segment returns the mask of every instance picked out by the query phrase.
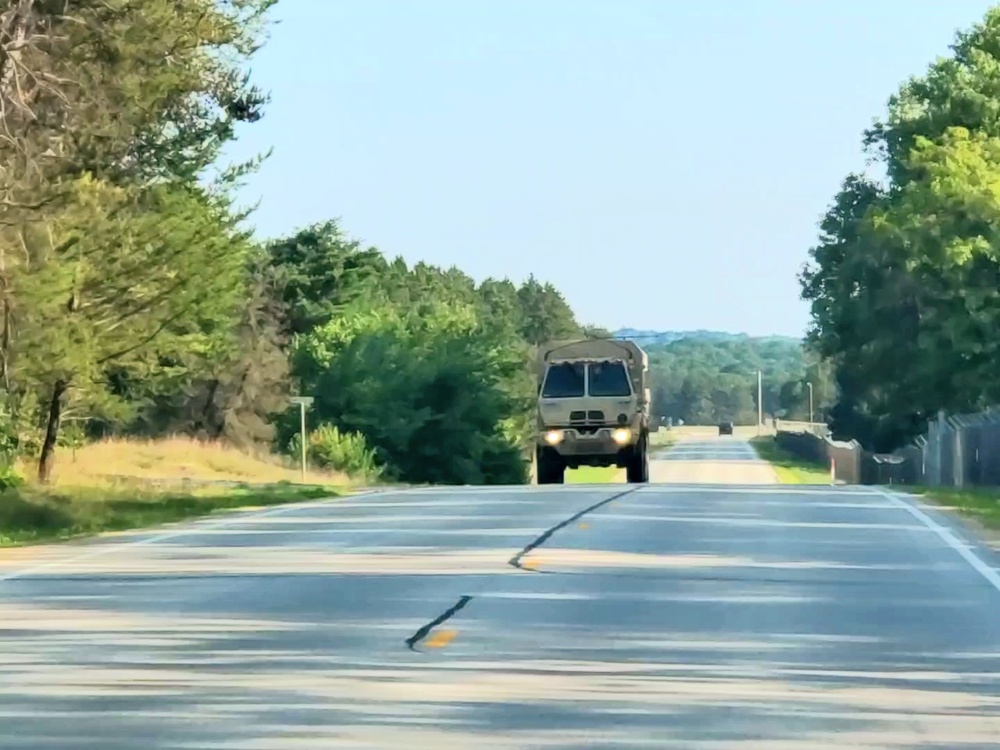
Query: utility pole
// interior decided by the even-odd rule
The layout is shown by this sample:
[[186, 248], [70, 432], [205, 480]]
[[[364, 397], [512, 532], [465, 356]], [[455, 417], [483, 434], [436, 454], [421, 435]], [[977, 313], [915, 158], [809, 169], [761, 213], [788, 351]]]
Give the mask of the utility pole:
[[300, 396], [290, 398], [292, 403], [300, 405], [300, 441], [301, 463], [301, 478], [304, 484], [306, 480], [307, 455], [306, 442], [306, 418], [305, 420], [306, 407], [311, 405], [314, 401], [314, 397], [304, 397]]
[[811, 431], [814, 420], [813, 388], [813, 384], [810, 382], [806, 382], [809, 392], [809, 419], [810, 429]]
[[757, 372], [758, 390], [758, 409], [757, 432], [758, 438], [762, 433], [763, 416], [762, 401], [762, 372], [759, 368]]

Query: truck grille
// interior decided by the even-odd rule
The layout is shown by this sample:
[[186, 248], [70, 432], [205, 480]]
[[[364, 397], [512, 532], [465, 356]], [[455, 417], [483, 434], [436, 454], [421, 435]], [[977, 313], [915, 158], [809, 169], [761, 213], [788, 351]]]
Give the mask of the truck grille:
[[599, 410], [583, 411], [585, 410], [576, 410], [570, 412], [570, 422], [574, 424], [585, 423], [604, 423], [605, 417], [604, 412]]
[[599, 455], [607, 452], [607, 446], [598, 441], [593, 444], [588, 444], [588, 440], [577, 444], [574, 449], [574, 452], [579, 455]]

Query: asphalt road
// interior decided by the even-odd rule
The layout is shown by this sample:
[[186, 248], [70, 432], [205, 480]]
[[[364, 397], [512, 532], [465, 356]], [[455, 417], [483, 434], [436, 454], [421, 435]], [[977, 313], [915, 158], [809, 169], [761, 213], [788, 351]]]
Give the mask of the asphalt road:
[[745, 440], [730, 436], [706, 437], [682, 437], [670, 450], [653, 453], [650, 463], [650, 481], [656, 483], [745, 484], [774, 484], [778, 481], [775, 472], [767, 462], [759, 459], [752, 446]]
[[332, 748], [753, 748], [995, 748], [1000, 742], [1000, 578], [990, 551], [967, 539], [938, 514], [868, 487], [651, 485], [421, 489], [255, 512], [84, 544], [0, 554], [0, 748], [328, 750]]

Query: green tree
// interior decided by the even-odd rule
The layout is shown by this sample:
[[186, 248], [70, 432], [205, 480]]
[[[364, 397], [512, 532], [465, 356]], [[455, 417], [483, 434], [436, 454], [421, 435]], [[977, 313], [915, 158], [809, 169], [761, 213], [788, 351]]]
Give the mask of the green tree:
[[275, 274], [277, 293], [286, 310], [282, 333], [289, 336], [307, 333], [329, 322], [349, 303], [365, 292], [382, 283], [381, 276], [388, 268], [383, 256], [373, 248], [363, 248], [357, 240], [348, 238], [335, 221], [331, 220], [303, 228], [292, 236], [267, 243], [267, 248]]
[[509, 279], [487, 279], [476, 289], [479, 324], [494, 334], [513, 341], [519, 340], [523, 329], [522, 310], [517, 288]]
[[265, 98], [250, 82], [242, 66], [259, 44], [267, 11], [276, 0], [137, 0], [133, 2], [88, 0], [65, 3], [19, 0], [0, 13], [0, 114], [5, 132], [18, 134], [0, 141], [0, 157], [6, 167], [0, 177], [0, 204], [6, 223], [40, 219], [53, 201], [73, 199], [73, 181], [86, 173], [115, 184], [155, 180], [194, 182], [214, 163], [233, 134], [235, 123], [258, 120]]
[[1000, 272], [996, 249], [998, 139], [1000, 126], [1000, 9], [991, 9], [982, 23], [958, 35], [950, 57], [937, 60], [924, 75], [906, 81], [889, 103], [887, 115], [865, 134], [866, 147], [885, 166], [889, 180], [884, 186], [854, 176], [848, 180], [824, 222], [823, 233], [802, 276], [803, 297], [812, 304], [811, 344], [835, 369], [839, 398], [832, 412], [835, 432], [880, 450], [889, 450], [911, 438], [938, 409], [967, 410], [995, 402], [998, 396], [992, 373], [1000, 362], [994, 336]]
[[293, 365], [306, 391], [315, 395], [313, 418], [332, 424], [342, 431], [362, 434], [389, 475], [406, 481], [453, 484], [522, 483], [527, 473], [520, 446], [512, 439], [504, 425], [511, 415], [528, 413], [529, 403], [514, 385], [523, 375], [523, 360], [515, 349], [477, 333], [475, 310], [469, 306], [438, 302], [436, 314], [415, 316], [400, 310], [353, 310], [297, 341], [293, 351]]
[[518, 297], [520, 301], [522, 326], [521, 334], [525, 341], [536, 346], [550, 341], [579, 336], [581, 332], [572, 310], [562, 295], [552, 284], [539, 282], [533, 275], [518, 289]]
[[210, 355], [215, 343], [230, 332], [247, 244], [226, 196], [227, 190], [254, 162], [226, 170], [206, 188], [201, 183], [232, 135], [235, 123], [257, 120], [265, 98], [249, 84], [242, 67], [256, 45], [270, 0], [141, 0], [131, 3], [84, 0], [69, 5], [24, 1], [0, 13], [0, 116], [5, 132], [19, 134], [0, 143], [0, 155], [8, 166], [0, 179], [0, 303], [3, 309], [2, 377], [13, 404], [34, 390], [43, 404], [44, 432], [37, 473], [47, 481], [65, 407], [107, 401], [106, 377], [155, 372], [160, 353], [173, 347]]
[[987, 136], [1000, 137], [1000, 110], [997, 106], [1000, 90], [1000, 6], [995, 6], [987, 11], [982, 21], [957, 34], [951, 48], [951, 55], [935, 60], [923, 75], [909, 78], [889, 100], [887, 113], [864, 133], [864, 144], [870, 154], [885, 166], [891, 185], [904, 185], [916, 176], [921, 167], [911, 161], [911, 153], [921, 139], [937, 142], [951, 128], [956, 127]]
[[85, 178], [78, 181], [72, 207], [43, 226], [24, 227], [19, 237], [26, 254], [13, 277], [12, 297], [29, 313], [13, 317], [17, 333], [13, 385], [39, 391], [45, 406], [45, 436], [39, 461], [39, 479], [47, 482], [67, 394], [84, 400], [102, 397], [105, 372], [109, 367], [141, 368], [149, 366], [154, 340], [161, 351], [173, 342], [209, 348], [213, 333], [230, 328], [240, 302], [244, 246], [225, 209], [199, 191], [156, 187], [144, 191], [137, 197], [127, 190]]
[[209, 439], [221, 439], [243, 448], [271, 444], [276, 436], [271, 422], [288, 408], [291, 375], [286, 350], [287, 341], [281, 332], [284, 316], [275, 294], [266, 261], [256, 252], [247, 271], [251, 279], [243, 286], [248, 296], [231, 336], [217, 338], [209, 357], [200, 353], [179, 359], [177, 355], [153, 377], [144, 380], [150, 393], [150, 405], [130, 427], [130, 431], [146, 435], [182, 433]]

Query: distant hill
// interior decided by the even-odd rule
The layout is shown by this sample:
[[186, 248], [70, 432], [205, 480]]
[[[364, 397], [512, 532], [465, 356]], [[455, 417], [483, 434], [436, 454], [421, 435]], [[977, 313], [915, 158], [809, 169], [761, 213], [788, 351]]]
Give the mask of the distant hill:
[[705, 330], [683, 331], [657, 331], [629, 328], [625, 327], [612, 332], [614, 337], [632, 340], [643, 346], [647, 346], [667, 344], [682, 340], [689, 340], [701, 342], [714, 342], [745, 341], [753, 340], [760, 342], [772, 341], [801, 342], [800, 338], [776, 335], [759, 337], [752, 337], [747, 334]]

